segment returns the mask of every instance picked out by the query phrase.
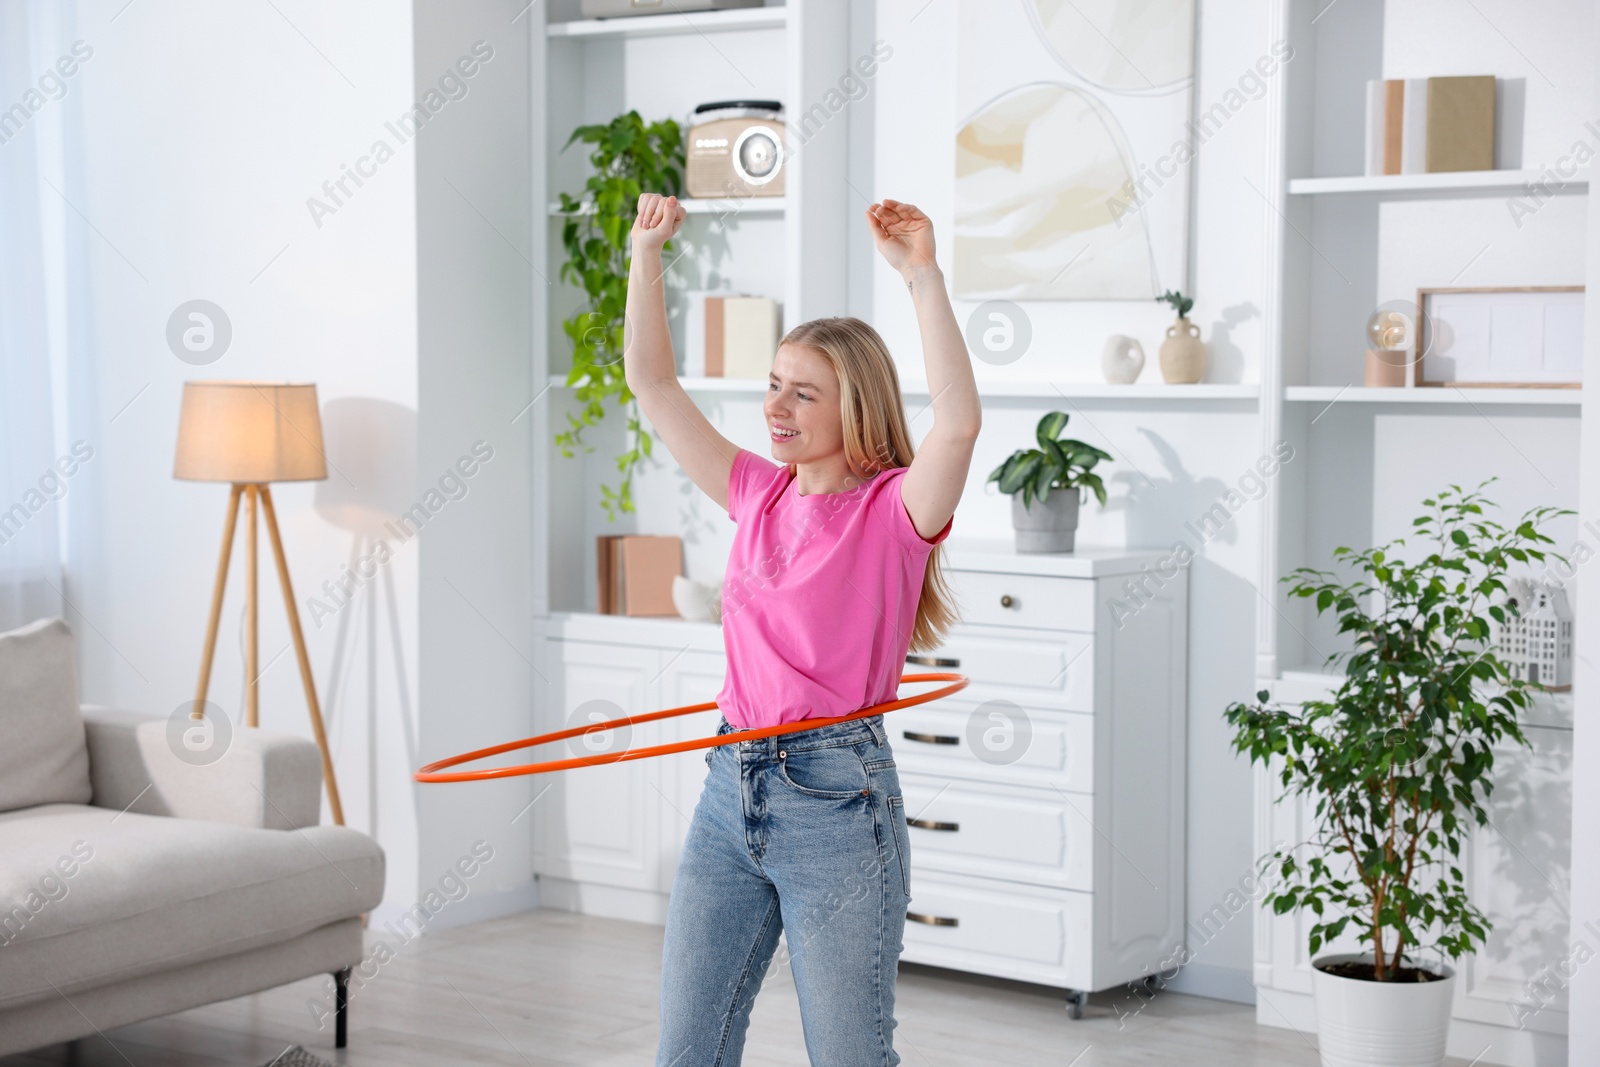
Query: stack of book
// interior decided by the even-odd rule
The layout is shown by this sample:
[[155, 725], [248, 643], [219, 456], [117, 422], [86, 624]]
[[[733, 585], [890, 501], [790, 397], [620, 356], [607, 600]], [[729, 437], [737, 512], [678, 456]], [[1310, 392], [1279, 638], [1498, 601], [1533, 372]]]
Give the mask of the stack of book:
[[721, 377], [766, 380], [770, 372], [779, 338], [779, 304], [770, 298], [735, 293], [730, 291], [689, 291], [686, 321], [685, 377]]
[[1493, 75], [1373, 80], [1368, 82], [1365, 169], [1367, 176], [1494, 169], [1496, 81]]
[[597, 537], [598, 611], [602, 613], [636, 616], [678, 616], [672, 595], [673, 578], [682, 574], [681, 540], [678, 536], [602, 535]]

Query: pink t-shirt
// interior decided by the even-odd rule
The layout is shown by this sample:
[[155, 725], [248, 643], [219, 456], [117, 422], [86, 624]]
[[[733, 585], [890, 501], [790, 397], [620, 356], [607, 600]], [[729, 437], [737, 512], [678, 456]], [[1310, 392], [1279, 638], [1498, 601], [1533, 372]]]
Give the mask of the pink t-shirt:
[[731, 466], [727, 512], [738, 525], [723, 587], [722, 624], [727, 660], [726, 681], [716, 700], [723, 715], [736, 728], [756, 728], [816, 717], [832, 717], [895, 699], [909, 646], [927, 562], [935, 546], [948, 537], [953, 519], [929, 542], [918, 533], [901, 499], [900, 485], [907, 468], [886, 469], [846, 492], [798, 495], [788, 468], [741, 448]]

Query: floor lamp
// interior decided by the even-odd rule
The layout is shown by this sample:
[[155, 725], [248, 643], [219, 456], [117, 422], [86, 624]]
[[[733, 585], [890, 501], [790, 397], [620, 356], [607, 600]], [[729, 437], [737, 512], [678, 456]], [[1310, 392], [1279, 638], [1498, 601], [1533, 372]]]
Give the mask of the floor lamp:
[[343, 812], [309, 660], [269, 488], [270, 482], [316, 480], [327, 478], [315, 384], [246, 381], [193, 381], [184, 383], [174, 475], [177, 479], [231, 483], [231, 491], [192, 717], [203, 718], [241, 497], [246, 506], [246, 725], [258, 727], [257, 510], [260, 505], [273, 552], [316, 742], [321, 752], [322, 772], [335, 824], [344, 825]]

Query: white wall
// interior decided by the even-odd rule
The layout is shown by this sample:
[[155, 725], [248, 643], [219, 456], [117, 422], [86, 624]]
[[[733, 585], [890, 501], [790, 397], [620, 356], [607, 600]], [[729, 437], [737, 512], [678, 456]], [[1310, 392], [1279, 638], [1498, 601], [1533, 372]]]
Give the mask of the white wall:
[[[404, 146], [318, 227], [305, 202], [386, 134], [383, 124], [413, 100], [409, 7], [379, 0], [333, 5], [284, 0], [278, 4], [78, 4], [63, 10], [62, 48], [79, 37], [95, 49], [47, 120], [66, 149], [41, 192], [77, 297], [58, 314], [66, 333], [60, 354], [71, 390], [65, 437], [89, 441], [96, 454], [70, 484], [67, 587], [85, 698], [164, 716], [193, 697], [228, 493], [225, 485], [174, 481], [172, 467], [182, 381], [214, 377], [314, 381], [323, 406], [330, 479], [322, 484], [280, 484], [273, 493], [333, 749], [348, 825], [374, 832], [388, 855], [385, 912], [407, 908], [417, 899], [417, 828], [412, 769], [418, 677], [417, 542], [398, 550], [384, 580], [367, 583], [347, 610], [315, 623], [305, 604], [353, 555], [353, 505], [416, 499], [405, 457], [416, 455], [417, 363], [414, 146]], [[308, 718], [268, 542], [260, 541], [261, 726], [310, 737]], [[199, 297], [218, 303], [232, 322], [232, 346], [208, 367], [181, 362], [165, 343], [166, 320], [178, 304]], [[236, 721], [242, 716], [243, 540], [235, 551], [209, 698]]]
[[[70, 485], [68, 575], [85, 698], [165, 715], [193, 696], [228, 489], [171, 479], [181, 382], [209, 377], [316, 381], [322, 406], [330, 479], [273, 490], [349, 825], [374, 833], [388, 854], [388, 889], [374, 922], [408, 911], [475, 840], [489, 840], [497, 856], [435, 922], [445, 926], [532, 903], [527, 823], [512, 824], [527, 783], [419, 787], [410, 775], [425, 760], [529, 733], [528, 420], [512, 423], [528, 394], [528, 24], [520, 3], [412, 4], [376, 1], [327, 9], [312, 4], [133, 6], [120, 13], [82, 4], [60, 29], [65, 47], [80, 36], [94, 48], [60, 109], [62, 160], [52, 222], [67, 252], [58, 270], [84, 299], [60, 312], [68, 337], [59, 358], [73, 398], [62, 436], [88, 440], [97, 453]], [[310, 735], [305, 704], [265, 533], [259, 575], [262, 727]], [[209, 698], [237, 721], [243, 716], [243, 528], [234, 555]], [[220, 304], [233, 325], [230, 349], [206, 367], [181, 362], [165, 344], [166, 320], [178, 304], [199, 297]], [[347, 599], [324, 590], [382, 539], [393, 557]], [[418, 536], [402, 539], [381, 524], [422, 501], [436, 512]], [[431, 114], [415, 133], [400, 120], [420, 101]], [[474, 474], [439, 484], [465, 455]], [[440, 83], [465, 56], [474, 72]]]
[[[446, 105], [418, 140], [416, 193], [419, 339], [418, 379], [421, 396], [420, 484], [434, 484], [480, 442], [494, 454], [467, 482], [467, 494], [447, 507], [422, 533], [420, 748], [429, 760], [533, 734], [530, 433], [532, 288], [543, 283], [530, 250], [531, 164], [528, 28], [544, 16], [541, 7], [505, 0], [416, 0], [414, 87], [420, 99], [453, 70], [474, 69], [466, 95]], [[524, 777], [496, 781], [421, 786], [419, 850], [422, 885], [435, 881], [480, 839], [496, 850], [465, 900], [441, 919], [450, 925], [534, 906], [530, 818], [521, 815], [544, 782]]]

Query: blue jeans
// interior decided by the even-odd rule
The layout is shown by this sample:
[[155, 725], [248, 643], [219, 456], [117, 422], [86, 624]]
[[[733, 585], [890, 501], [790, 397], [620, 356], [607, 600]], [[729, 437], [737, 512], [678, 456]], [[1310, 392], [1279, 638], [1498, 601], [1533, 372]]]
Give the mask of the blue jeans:
[[[896, 764], [879, 716], [710, 748], [705, 757], [708, 771], [676, 873], [664, 936], [659, 1067], [734, 1067], [740, 1065], [751, 1009], [784, 931], [812, 1067], [895, 1067], [901, 1060], [893, 1048], [895, 983], [909, 896], [907, 828]], [[738, 732], [723, 718], [716, 733]]]

